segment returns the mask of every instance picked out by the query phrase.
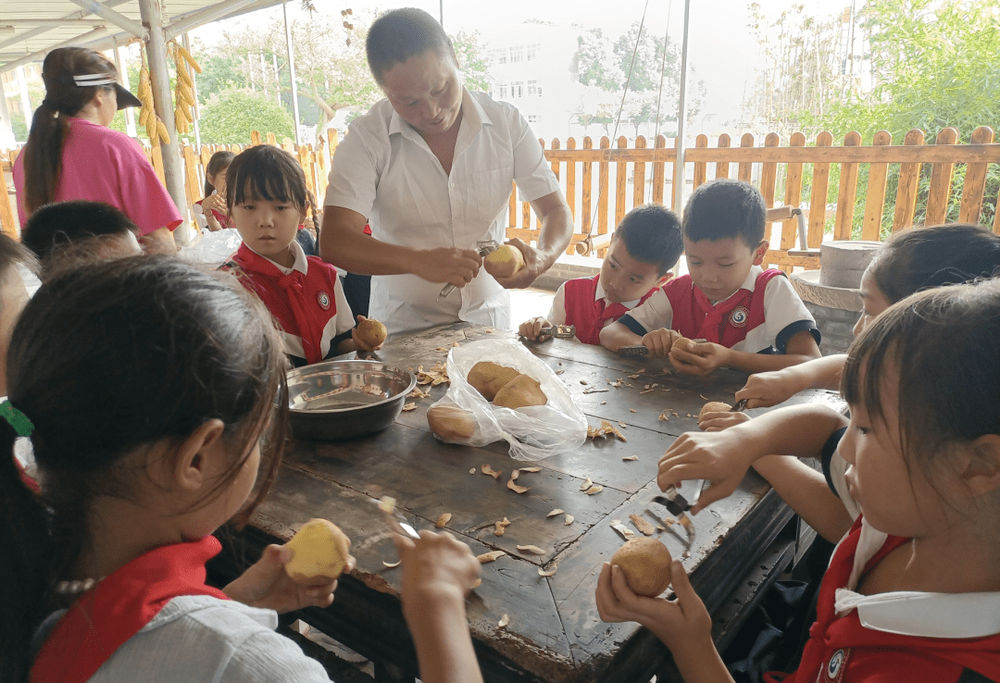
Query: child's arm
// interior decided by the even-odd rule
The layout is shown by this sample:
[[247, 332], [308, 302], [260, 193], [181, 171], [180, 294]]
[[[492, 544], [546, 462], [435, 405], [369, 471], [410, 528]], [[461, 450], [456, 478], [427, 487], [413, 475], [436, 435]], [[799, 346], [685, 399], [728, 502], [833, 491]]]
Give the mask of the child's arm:
[[604, 621], [611, 622], [636, 621], [651, 631], [671, 650], [674, 662], [686, 682], [729, 682], [733, 681], [711, 639], [711, 619], [704, 605], [692, 587], [681, 562], [673, 561], [671, 569], [671, 582], [677, 597], [675, 601], [638, 596], [630, 590], [620, 567], [604, 564], [599, 575], [595, 598], [599, 614]]
[[737, 488], [751, 465], [766, 455], [785, 454], [804, 457], [818, 455], [832, 433], [848, 423], [844, 416], [825, 405], [814, 403], [777, 409], [750, 421], [716, 432], [689, 432], [682, 435], [671, 445], [659, 462], [658, 485], [664, 490], [685, 480], [702, 479], [711, 481], [712, 485], [703, 492], [692, 512], [698, 512], [710, 503], [728, 496]]
[[746, 399], [748, 408], [773, 406], [786, 400], [798, 392], [811, 388], [826, 388], [835, 389], [839, 388], [840, 379], [847, 354], [836, 354], [811, 360], [776, 371], [759, 373], [750, 376], [744, 387], [734, 395], [737, 400]]
[[784, 501], [808, 524], [830, 543], [837, 543], [851, 527], [853, 521], [841, 500], [830, 489], [822, 473], [815, 470], [796, 458], [780, 455], [768, 455], [753, 463], [754, 469], [767, 480]]
[[401, 596], [404, 616], [411, 631], [418, 657], [421, 680], [427, 683], [460, 681], [474, 683], [482, 679], [466, 621], [465, 596], [478, 583], [481, 570], [480, 565], [467, 546], [449, 534], [420, 531], [420, 539], [415, 541], [398, 536], [394, 538], [403, 568]]
[[694, 352], [679, 348], [670, 350], [670, 359], [673, 366], [680, 371], [690, 374], [705, 375], [722, 366], [730, 367], [752, 373], [783, 369], [790, 366], [806, 362], [812, 359], [820, 358], [821, 354], [814, 337], [809, 331], [801, 331], [791, 337], [786, 346], [786, 352], [782, 354], [765, 354], [734, 350], [713, 342], [695, 342]]

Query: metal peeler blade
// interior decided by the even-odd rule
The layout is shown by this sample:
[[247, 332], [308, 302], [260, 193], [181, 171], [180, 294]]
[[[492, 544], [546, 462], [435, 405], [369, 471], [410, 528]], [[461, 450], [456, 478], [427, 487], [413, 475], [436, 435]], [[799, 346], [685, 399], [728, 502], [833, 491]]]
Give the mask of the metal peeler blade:
[[396, 500], [391, 496], [384, 496], [378, 500], [372, 499], [372, 502], [376, 504], [383, 513], [389, 525], [395, 533], [414, 539], [419, 539], [419, 535], [411, 525], [404, 521], [401, 515], [396, 510]]
[[731, 412], [742, 412], [746, 410], [747, 406], [748, 399], [741, 399], [734, 404], [731, 409]]
[[644, 345], [638, 344], [640, 345], [630, 345], [621, 347], [617, 350], [617, 354], [625, 357], [634, 358], [647, 358], [649, 351]]
[[[477, 251], [480, 257], [484, 257], [491, 253], [499, 247], [499, 243], [494, 239], [477, 241]], [[440, 299], [446, 298], [456, 289], [455, 285], [448, 283], [440, 291], [438, 297]]]
[[[546, 326], [540, 329], [538, 339], [546, 337], [561, 338], [574, 338], [576, 333], [575, 325], [558, 324]], [[522, 335], [521, 340], [527, 340]]]

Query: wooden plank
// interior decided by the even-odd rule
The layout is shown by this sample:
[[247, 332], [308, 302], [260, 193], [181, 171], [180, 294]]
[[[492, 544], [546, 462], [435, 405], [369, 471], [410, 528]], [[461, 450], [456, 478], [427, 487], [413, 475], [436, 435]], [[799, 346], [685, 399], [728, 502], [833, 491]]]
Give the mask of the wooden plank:
[[[884, 207], [888, 173], [888, 163], [872, 163], [869, 167], [869, 176], [866, 193], [866, 205], [865, 212], [862, 222], [862, 240], [880, 240], [882, 220]], [[891, 144], [891, 134], [884, 130], [876, 133], [873, 139], [873, 146], [886, 146]]]
[[[582, 161], [582, 187], [581, 208], [582, 230], [583, 234], [590, 234], [592, 229], [593, 209], [592, 186], [593, 182], [592, 171], [593, 162], [589, 161]], [[583, 150], [591, 150], [593, 146], [593, 141], [591, 137], [587, 136], [583, 140]]]
[[665, 156], [659, 156], [666, 148], [666, 138], [661, 134], [656, 137], [655, 142], [655, 157], [657, 160], [653, 162], [653, 179], [652, 200], [654, 203], [663, 204], [665, 184], [665, 167], [666, 165]]
[[[608, 159], [602, 155], [599, 162], [598, 195], [598, 204], [597, 215], [598, 225], [597, 234], [607, 234], [609, 229], [608, 224], [609, 197], [610, 191], [609, 169], [610, 165]], [[610, 150], [610, 139], [606, 136], [602, 136], [599, 144], [602, 152], [606, 152]]]
[[684, 164], [678, 163], [678, 148], [681, 142], [680, 138], [675, 138], [673, 154], [668, 158], [672, 158], [672, 171], [671, 175], [672, 181], [670, 196], [669, 208], [679, 216], [682, 214], [682, 207], [677, 205], [678, 197], [678, 193], [672, 190], [680, 186], [682, 187], [686, 181], [686, 160]]
[[795, 268], [801, 268], [811, 270], [819, 269], [820, 265], [820, 260], [818, 256], [797, 256], [789, 255], [787, 250], [770, 250], [767, 255], [768, 263], [786, 272], [791, 272]]
[[[919, 181], [921, 162], [901, 163], [899, 174], [893, 222], [892, 228], [893, 232], [912, 226], [914, 217]], [[908, 132], [904, 139], [904, 146], [910, 146], [923, 152], [924, 133], [916, 128]]]
[[[573, 218], [573, 224], [576, 224], [577, 211], [576, 204], [576, 194], [577, 190], [576, 185], [577, 180], [576, 169], [576, 160], [566, 161], [566, 172], [565, 197]], [[571, 137], [567, 141], [567, 150], [576, 151], [576, 140]]]
[[[785, 194], [784, 201], [785, 205], [795, 208], [800, 206], [802, 189], [802, 172], [803, 166], [802, 162], [791, 162], [786, 165]], [[797, 247], [796, 237], [798, 229], [798, 219], [794, 221], [785, 222], [782, 229], [781, 248], [785, 250]], [[805, 145], [806, 140], [804, 135], [799, 132], [794, 132], [791, 137], [789, 143], [793, 147], [800, 147]]]
[[[743, 160], [738, 164], [737, 179], [744, 182], [750, 183], [752, 178], [752, 161], [748, 160]], [[754, 136], [750, 133], [744, 133], [741, 137], [740, 147], [745, 149], [748, 148], [754, 148]]]
[[[858, 173], [858, 163], [841, 163], [838, 199], [835, 217], [834, 232], [834, 240], [847, 240], [851, 238], [856, 197]], [[858, 146], [861, 142], [860, 132], [852, 131], [845, 136], [844, 146]]]
[[[764, 200], [766, 209], [774, 206], [777, 174], [777, 165], [773, 162], [769, 162], [762, 165], [760, 186], [760, 190]], [[778, 146], [780, 139], [778, 135], [772, 132], [765, 136], [764, 147], [773, 147]], [[774, 228], [773, 224], [765, 225], [765, 235], [764, 239], [771, 243]]]
[[[633, 200], [632, 207], [638, 207], [645, 203], [646, 169], [646, 163], [641, 161], [635, 161], [633, 167]], [[635, 149], [645, 149], [647, 142], [644, 136], [638, 136], [635, 141]]]
[[[732, 157], [725, 155], [715, 160], [716, 164], [715, 173], [715, 179], [728, 178], [729, 174], [729, 162]], [[717, 147], [718, 150], [725, 150], [728, 152], [731, 145], [731, 137], [724, 133], [719, 136]], [[698, 159], [702, 156], [697, 149], [691, 151], [691, 158], [686, 158], [687, 163]], [[709, 150], [700, 150], [703, 153]]]
[[[926, 210], [924, 225], [928, 226], [940, 224], [945, 222], [948, 208], [954, 164], [953, 162], [941, 162], [933, 165], [927, 199]], [[935, 146], [952, 146], [958, 141], [958, 131], [954, 128], [948, 127], [941, 130], [937, 136]]]
[[768, 161], [785, 162], [816, 162], [843, 163], [847, 162], [864, 163], [875, 161], [891, 163], [919, 162], [926, 163], [949, 162], [1000, 162], [1000, 143], [975, 145], [971, 144], [946, 146], [939, 148], [931, 144], [924, 148], [908, 147], [904, 145], [894, 145], [883, 148], [869, 146], [816, 148], [812, 147], [797, 148], [787, 147], [770, 149], [756, 148], [690, 148], [686, 153], [686, 160], [692, 163], [698, 161], [715, 162], [719, 161], [739, 163], [743, 161], [762, 162]]
[[19, 221], [14, 202], [19, 201], [17, 195], [11, 192], [7, 184], [6, 175], [13, 167], [13, 159], [14, 151], [10, 153], [11, 160], [0, 168], [0, 227], [3, 233], [16, 240], [20, 239]]
[[[626, 212], [626, 193], [628, 174], [628, 169], [627, 162], [623, 159], [618, 159], [616, 163], [615, 211], [615, 215], [614, 222], [616, 226], [620, 223]], [[626, 136], [620, 136], [617, 141], [617, 146], [620, 148], [626, 148], [628, 144]]]
[[[560, 177], [560, 162], [563, 160], [556, 158], [549, 158], [551, 169], [558, 180]], [[557, 152], [560, 148], [560, 142], [558, 138], [553, 138], [550, 149]]]
[[[707, 162], [703, 160], [694, 162], [692, 190], [696, 189], [706, 182], [707, 174]], [[708, 137], [704, 134], [700, 134], [696, 136], [695, 144], [695, 148], [707, 148], [708, 144]], [[686, 153], [686, 158], [689, 158], [690, 151], [689, 149]]]
[[[811, 248], [818, 248], [822, 242], [825, 228], [826, 203], [829, 179], [829, 162], [818, 162], [813, 165], [812, 187], [809, 211], [809, 217], [807, 237], [807, 246]], [[818, 135], [816, 144], [817, 148], [832, 145], [832, 134], [824, 130]]]
[[[969, 163], [966, 169], [959, 212], [958, 221], [966, 223], [979, 223], [985, 190], [985, 184], [988, 164], [984, 163]], [[970, 141], [975, 144], [988, 144], [993, 142], [995, 132], [987, 126], [980, 126], [973, 131]]]

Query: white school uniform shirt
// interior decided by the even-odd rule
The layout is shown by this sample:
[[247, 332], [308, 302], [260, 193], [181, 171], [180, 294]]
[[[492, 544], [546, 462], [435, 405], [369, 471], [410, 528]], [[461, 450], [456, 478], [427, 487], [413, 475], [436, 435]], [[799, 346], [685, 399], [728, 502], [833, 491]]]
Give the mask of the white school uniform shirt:
[[[387, 99], [376, 103], [366, 115], [352, 122], [348, 134], [336, 149], [324, 204], [346, 208], [367, 217], [377, 240], [413, 248], [453, 247], [475, 249], [477, 241], [491, 239], [501, 243], [505, 240], [504, 216], [512, 181], [517, 184], [521, 201], [532, 201], [558, 190], [559, 185], [531, 128], [513, 105], [494, 101], [487, 94], [463, 91], [462, 116], [450, 175], [446, 173], [420, 134], [397, 114]], [[510, 327], [509, 294], [483, 269], [474, 280], [442, 300], [437, 297], [444, 284], [429, 282], [411, 274], [373, 276], [371, 289], [370, 316], [383, 322], [392, 334], [411, 331], [458, 320], [504, 328]]]

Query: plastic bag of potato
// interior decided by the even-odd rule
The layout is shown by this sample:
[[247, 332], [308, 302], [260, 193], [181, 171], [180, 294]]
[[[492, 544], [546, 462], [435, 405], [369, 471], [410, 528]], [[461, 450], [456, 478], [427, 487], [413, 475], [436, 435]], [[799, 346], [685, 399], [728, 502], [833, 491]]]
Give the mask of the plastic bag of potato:
[[[510, 454], [513, 458], [533, 461], [581, 446], [586, 441], [587, 420], [563, 383], [547, 365], [514, 340], [485, 339], [451, 349], [446, 362], [450, 384], [447, 394], [430, 408], [446, 409], [460, 420], [455, 429], [444, 430], [445, 434], [437, 434], [438, 438], [451, 443], [479, 446], [505, 439], [510, 445]], [[544, 405], [532, 405], [513, 409], [492, 403], [468, 382], [468, 375], [475, 363], [487, 360], [512, 368], [536, 380], [547, 400]]]

